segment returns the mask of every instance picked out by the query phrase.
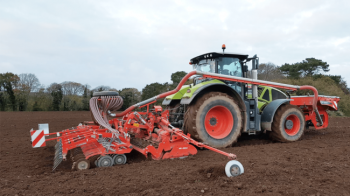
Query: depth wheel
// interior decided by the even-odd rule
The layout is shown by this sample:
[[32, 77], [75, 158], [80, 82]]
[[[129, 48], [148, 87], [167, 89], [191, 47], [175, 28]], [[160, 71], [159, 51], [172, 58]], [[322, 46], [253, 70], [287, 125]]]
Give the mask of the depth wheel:
[[127, 161], [127, 157], [123, 154], [119, 154], [117, 155], [116, 155], [113, 157], [113, 161], [114, 165], [118, 165], [125, 164]]
[[229, 177], [235, 177], [240, 175], [244, 173], [244, 168], [242, 164], [238, 161], [234, 160], [232, 160], [228, 162], [225, 167], [225, 172], [228, 178]]
[[82, 170], [89, 169], [90, 167], [90, 161], [85, 159], [86, 158], [82, 158], [78, 160], [75, 162], [75, 169], [79, 171]]
[[204, 95], [194, 103], [191, 104], [185, 114], [185, 130], [190, 133], [192, 137], [210, 146], [219, 148], [231, 146], [235, 142], [236, 142], [241, 133], [242, 125], [242, 118], [241, 111], [236, 103], [233, 98], [224, 93], [216, 92], [211, 92]]
[[108, 155], [104, 156], [103, 156], [98, 159], [97, 162], [98, 167], [109, 167], [113, 166], [113, 161], [112, 157], [111, 157]]
[[292, 105], [282, 105], [276, 112], [274, 117], [271, 129], [272, 127], [272, 132], [270, 133], [270, 137], [275, 140], [282, 142], [291, 142], [296, 141], [300, 139], [304, 133], [305, 125], [305, 118], [303, 113], [299, 107]]

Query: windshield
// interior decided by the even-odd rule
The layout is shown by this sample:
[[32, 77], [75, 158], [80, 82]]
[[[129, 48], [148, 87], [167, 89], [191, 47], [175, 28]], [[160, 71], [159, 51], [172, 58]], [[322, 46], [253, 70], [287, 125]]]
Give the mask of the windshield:
[[218, 73], [221, 74], [229, 75], [234, 76], [242, 77], [242, 71], [241, 64], [238, 58], [224, 57], [222, 59], [221, 57], [219, 61], [218, 62]]
[[207, 72], [215, 73], [215, 60], [207, 59], [203, 59], [205, 60], [201, 60], [198, 64], [194, 65], [194, 69], [198, 71]]

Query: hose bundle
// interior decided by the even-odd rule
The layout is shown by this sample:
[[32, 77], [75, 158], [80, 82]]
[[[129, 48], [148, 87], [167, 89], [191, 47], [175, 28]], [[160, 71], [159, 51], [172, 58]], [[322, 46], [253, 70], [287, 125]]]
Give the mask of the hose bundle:
[[[92, 113], [94, 118], [98, 124], [107, 129], [116, 136], [119, 136], [119, 131], [116, 130], [111, 127], [108, 121], [107, 114], [108, 111], [115, 111], [121, 108], [123, 104], [123, 100], [122, 97], [118, 96], [102, 96], [98, 97], [92, 97], [90, 100], [90, 109]], [[100, 97], [100, 101], [98, 100]]]

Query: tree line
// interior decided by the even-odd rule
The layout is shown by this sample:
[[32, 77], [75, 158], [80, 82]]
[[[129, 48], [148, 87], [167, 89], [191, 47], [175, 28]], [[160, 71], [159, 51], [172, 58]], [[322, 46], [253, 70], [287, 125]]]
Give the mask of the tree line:
[[46, 87], [40, 83], [39, 79], [33, 73], [14, 74], [9, 72], [5, 73], [0, 73], [0, 111], [89, 111], [89, 99], [93, 96], [93, 92], [108, 91], [116, 91], [123, 97], [124, 103], [121, 109], [125, 109], [130, 106], [139, 102], [175, 88], [181, 80], [187, 73], [183, 71], [172, 73], [171, 77], [172, 83], [152, 83], [147, 85], [140, 91], [135, 88], [124, 88], [120, 90], [106, 86], [99, 86], [93, 89], [87, 84], [82, 84], [77, 82], [67, 81], [60, 83], [53, 83]]
[[[272, 63], [264, 63], [259, 65], [258, 78], [262, 80], [268, 80], [287, 84], [298, 85], [310, 85], [315, 87], [320, 95], [337, 96], [341, 98], [338, 104], [338, 111], [334, 112], [329, 112], [330, 115], [343, 116], [350, 116], [350, 90], [347, 85], [347, 84], [340, 75], [327, 75], [326, 73], [330, 71], [328, 63], [318, 59], [312, 58], [307, 58], [300, 62], [289, 64], [287, 63], [280, 66], [277, 66]], [[296, 91], [291, 95], [301, 95], [312, 94], [312, 91]]]
[[[87, 84], [82, 84], [77, 82], [67, 81], [60, 83], [53, 83], [46, 87], [40, 83], [35, 74], [27, 73], [17, 75], [12, 73], [0, 73], [0, 111], [72, 111], [89, 110], [89, 100], [92, 96], [93, 92], [109, 90], [119, 92], [119, 95], [123, 97], [124, 103], [121, 109], [123, 110], [134, 104], [175, 88], [181, 80], [187, 73], [182, 71], [171, 74], [171, 83], [154, 83], [148, 84], [140, 91], [135, 88], [124, 88], [119, 90], [106, 86], [99, 86], [93, 89]], [[327, 81], [330, 86], [330, 81], [345, 95], [349, 97], [350, 91], [342, 77], [338, 75], [326, 75], [325, 73], [329, 71], [329, 64], [318, 59], [312, 58], [306, 58], [305, 60], [292, 64], [285, 64], [278, 66], [272, 63], [263, 63], [259, 65], [258, 75], [258, 79], [262, 80], [277, 81], [281, 81], [285, 83], [294, 83], [298, 80], [298, 85], [305, 85], [309, 84], [310, 77], [312, 81], [320, 80]], [[320, 92], [320, 94], [333, 95], [334, 92]], [[186, 84], [192, 83], [190, 79]], [[349, 107], [349, 116], [350, 114], [350, 105]], [[161, 103], [160, 99], [157, 104]], [[323, 89], [321, 85], [320, 89]]]
[[[348, 88], [347, 84], [340, 75], [328, 75], [325, 73], [330, 71], [328, 63], [318, 59], [312, 58], [306, 58], [306, 59], [296, 63], [290, 64], [286, 63], [280, 66], [278, 66], [272, 63], [263, 63], [259, 65], [258, 75], [258, 79], [262, 80], [277, 81], [285, 79], [293, 80], [297, 81], [298, 80], [303, 80], [307, 78], [311, 78], [315, 80], [327, 78], [331, 79], [341, 90], [344, 94], [349, 95], [350, 93], [350, 88]], [[306, 85], [308, 84], [303, 84]]]

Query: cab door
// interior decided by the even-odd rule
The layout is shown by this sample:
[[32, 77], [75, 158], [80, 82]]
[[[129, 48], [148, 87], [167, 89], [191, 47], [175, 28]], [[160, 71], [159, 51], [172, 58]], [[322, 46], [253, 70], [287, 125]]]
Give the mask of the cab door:
[[[243, 77], [242, 65], [239, 59], [238, 58], [228, 57], [219, 57], [217, 61], [217, 73], [227, 75], [241, 77]], [[243, 84], [238, 82], [226, 81], [225, 82], [225, 83], [235, 90], [243, 97], [242, 91], [243, 87]]]

